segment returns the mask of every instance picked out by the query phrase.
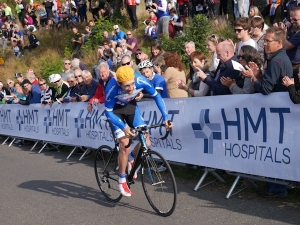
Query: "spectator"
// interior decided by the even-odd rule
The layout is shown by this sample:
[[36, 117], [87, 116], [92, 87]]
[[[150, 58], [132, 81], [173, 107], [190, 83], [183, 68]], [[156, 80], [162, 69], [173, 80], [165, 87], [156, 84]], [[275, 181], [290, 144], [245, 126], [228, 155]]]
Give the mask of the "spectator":
[[20, 18], [20, 24], [21, 22], [23, 26], [23, 20], [24, 20], [27, 8], [27, 5], [25, 1], [23, 0], [18, 0], [18, 4], [19, 4], [18, 8], [22, 11], [20, 12], [20, 16], [19, 20]]
[[165, 61], [163, 58], [161, 58], [156, 61], [156, 65], [154, 65], [154, 72], [158, 74], [163, 76], [165, 72], [166, 68]]
[[88, 71], [84, 70], [83, 72], [82, 70], [82, 77], [85, 85], [83, 87], [83, 92], [81, 96], [79, 97], [80, 101], [84, 102], [88, 102], [94, 95], [96, 91], [98, 84], [98, 82], [97, 81], [93, 79], [92, 74]]
[[102, 18], [110, 19], [110, 17], [113, 11], [108, 8], [106, 4], [104, 4], [103, 8], [100, 8], [100, 13]]
[[32, 17], [29, 17], [31, 16], [27, 13], [25, 14], [24, 23], [28, 29], [28, 26], [34, 26], [34, 23]]
[[45, 7], [45, 8], [47, 15], [47, 24], [46, 29], [49, 29], [52, 24], [52, 18], [54, 17], [53, 14], [52, 8], [54, 5], [53, 0], [46, 0], [42, 3]]
[[149, 11], [149, 18], [147, 20], [151, 21], [149, 22], [153, 21], [155, 24], [156, 25], [158, 21], [158, 19], [156, 15], [153, 11]]
[[175, 80], [178, 79], [185, 80], [185, 74], [183, 65], [177, 53], [170, 52], [166, 52], [164, 55], [165, 64], [167, 69], [166, 70], [164, 76], [165, 79], [167, 84], [168, 96], [170, 98], [175, 98], [188, 97], [186, 91], [177, 88]]
[[81, 23], [85, 21], [87, 21], [87, 17], [86, 13], [87, 9], [86, 0], [79, 0], [77, 5], [78, 13], [79, 18]]
[[[66, 82], [62, 80], [61, 76], [58, 74], [53, 74], [49, 76], [49, 80], [53, 85], [56, 90], [57, 93], [56, 100], [64, 97], [67, 93], [69, 86]], [[59, 101], [58, 103], [60, 103]]]
[[35, 74], [33, 70], [32, 69], [28, 69], [26, 74], [26, 78], [34, 85], [37, 85], [38, 87], [39, 83]]
[[9, 78], [6, 80], [7, 84], [7, 85], [11, 93], [16, 93], [14, 86], [15, 86], [15, 82], [11, 79]]
[[68, 26], [72, 27], [72, 28], [76, 27], [79, 21], [78, 17], [75, 11], [72, 10], [70, 14], [69, 13], [68, 22]]
[[266, 18], [264, 17], [269, 16], [270, 20], [270, 22], [273, 26], [277, 26], [276, 17], [278, 6], [281, 5], [281, 0], [269, 0], [269, 4], [267, 4], [261, 13], [263, 18]]
[[127, 55], [131, 57], [132, 53], [131, 51], [127, 49], [127, 44], [124, 42], [123, 42], [119, 45], [121, 46], [117, 48], [117, 56], [116, 54], [117, 63], [120, 63], [123, 56]]
[[73, 60], [71, 62], [71, 67], [74, 69], [78, 69], [78, 68], [82, 70], [86, 70], [88, 69], [86, 65], [82, 62], [81, 61], [79, 58], [79, 55], [78, 54], [74, 54], [73, 56]]
[[[129, 15], [130, 20], [132, 24], [132, 30], [134, 31], [138, 29], [138, 21], [136, 13], [136, 6], [137, 4], [135, 0], [123, 0], [123, 2], [122, 0], [123, 3], [122, 7], [124, 8], [126, 7], [128, 15]], [[126, 3], [124, 2], [126, 1]]]
[[209, 92], [209, 86], [203, 82], [198, 78], [197, 73], [198, 69], [201, 69], [205, 74], [210, 75], [209, 69], [211, 65], [211, 61], [206, 61], [206, 57], [205, 56], [202, 52], [194, 51], [190, 56], [190, 60], [192, 67], [194, 71], [192, 75], [192, 79], [188, 86], [187, 84], [186, 86], [185, 80], [179, 79], [179, 78], [175, 80], [177, 87], [187, 92], [189, 96], [195, 97], [199, 97], [206, 96]]
[[238, 54], [242, 46], [247, 45], [249, 45], [257, 49], [258, 49], [257, 43], [252, 39], [251, 38], [250, 34], [251, 28], [250, 20], [248, 18], [240, 17], [242, 18], [238, 18], [234, 23], [234, 29], [236, 36], [240, 41], [237, 45], [236, 50], [236, 51]]
[[[102, 62], [107, 62], [111, 70], [114, 66], [113, 64], [113, 60], [112, 62], [113, 55], [110, 48], [108, 40], [103, 40], [102, 42], [102, 46], [99, 46], [97, 52], [97, 58], [99, 59], [99, 63]], [[94, 68], [94, 73], [96, 76], [96, 78], [99, 77], [96, 70], [95, 71], [95, 66]]]
[[44, 108], [47, 105], [52, 106], [52, 103], [56, 101], [56, 92], [55, 88], [51, 87], [49, 87], [45, 79], [40, 79], [39, 81], [39, 85], [41, 92], [41, 104]]
[[[284, 45], [287, 54], [292, 64], [293, 68], [293, 74], [294, 80], [297, 80], [298, 76], [298, 70], [300, 63], [300, 35], [299, 31], [300, 25], [300, 7], [296, 7], [292, 9], [291, 20], [292, 24], [293, 25], [289, 27], [287, 34], [287, 39], [289, 40], [285, 40]], [[298, 82], [294, 82], [297, 84], [298, 86]]]
[[282, 80], [284, 86], [288, 88], [289, 95], [291, 100], [294, 104], [299, 104], [300, 102], [300, 94], [299, 89], [300, 91], [300, 86], [298, 85], [297, 87], [295, 84], [295, 79], [298, 79], [298, 84], [300, 80], [300, 68], [298, 71], [297, 77], [294, 77], [294, 79], [290, 78], [287, 76], [285, 76]]
[[207, 39], [206, 46], [206, 48], [208, 52], [211, 56], [211, 59], [212, 63], [210, 69], [209, 67], [209, 71], [214, 72], [215, 72], [218, 66], [220, 61], [217, 56], [216, 51], [216, 47], [219, 42], [220, 42], [220, 38], [215, 34], [211, 34]]
[[16, 41], [19, 47], [23, 48], [24, 46], [24, 32], [21, 30], [20, 30], [19, 26], [15, 24], [14, 26], [14, 30], [13, 35], [11, 39], [11, 42]]
[[[186, 55], [189, 57], [191, 54], [192, 53], [195, 51], [196, 51], [196, 47], [194, 42], [192, 41], [187, 41], [184, 46]], [[192, 78], [193, 70], [192, 65], [190, 61], [189, 66], [189, 72], [188, 72], [186, 77], [186, 81], [187, 83], [189, 79], [192, 80]]]
[[215, 77], [214, 78], [211, 76], [207, 76], [202, 70], [198, 70], [197, 74], [200, 80], [201, 80], [209, 86], [210, 90], [212, 96], [217, 95], [224, 95], [231, 94], [230, 90], [228, 87], [221, 84], [220, 79], [222, 77], [229, 77], [232, 79], [236, 80], [237, 84], [239, 85], [243, 84], [243, 80], [240, 76], [240, 71], [234, 69], [232, 63], [232, 61], [238, 61], [237, 57], [234, 54], [234, 48], [231, 42], [229, 41], [223, 41], [218, 44], [216, 49], [217, 55], [220, 60], [221, 63], [215, 73]]
[[149, 58], [147, 54], [142, 51], [141, 49], [137, 49], [135, 53], [135, 61], [137, 65], [141, 62], [148, 59]]
[[227, 13], [228, 0], [220, 0], [219, 10], [219, 14], [220, 16], [224, 15], [225, 19], [228, 20], [228, 11]]
[[12, 48], [13, 54], [17, 57], [21, 57], [22, 55], [21, 49], [20, 48], [17, 44], [17, 41], [13, 40], [12, 43]]
[[73, 44], [74, 42], [73, 54], [79, 52], [81, 48], [83, 39], [83, 35], [77, 31], [79, 30], [75, 27], [72, 28], [72, 29], [74, 36], [72, 39]]
[[[160, 0], [156, 3], [152, 3], [152, 5], [156, 8], [155, 11], [156, 12], [158, 16], [158, 20], [156, 32], [157, 36], [160, 37], [161, 33], [164, 35], [169, 36], [169, 28], [168, 30], [169, 24], [169, 16], [167, 8], [167, 1], [165, 0]], [[154, 9], [149, 9], [152, 10]]]
[[[84, 83], [82, 76], [82, 70], [78, 69], [75, 69], [74, 72], [74, 77], [77, 82], [78, 86], [78, 95], [82, 95], [83, 93], [83, 89], [85, 84]], [[76, 97], [77, 101], [80, 101], [79, 96]]]
[[67, 79], [67, 74], [72, 73], [75, 71], [71, 70], [71, 60], [69, 59], [65, 59], [63, 62], [63, 66], [64, 68], [61, 74], [60, 74], [63, 80], [66, 81]]
[[24, 51], [25, 49], [29, 49], [30, 52], [33, 49], [37, 48], [40, 44], [39, 40], [37, 38], [32, 32], [30, 29], [27, 29], [26, 33], [28, 37], [29, 43], [28, 45], [24, 47]]
[[[262, 68], [263, 64], [263, 59], [261, 59], [259, 52], [254, 48], [252, 46], [246, 45], [241, 47], [241, 49], [238, 56], [236, 57], [238, 58], [240, 63], [245, 69], [249, 62], [254, 62], [259, 66], [257, 67]], [[236, 81], [228, 77], [227, 78], [223, 77], [220, 78], [222, 85], [229, 87], [232, 94], [251, 94], [255, 92], [254, 86], [250, 78], [245, 78], [244, 80], [243, 87], [239, 87], [236, 83]]]
[[262, 60], [263, 59], [264, 61], [264, 36], [265, 38], [264, 29], [264, 19], [261, 17], [255, 17], [251, 20], [252, 36], [251, 38], [257, 43], [257, 49], [260, 54]]
[[48, 23], [47, 18], [47, 13], [45, 9], [46, 8], [44, 8], [39, 5], [36, 6], [37, 11], [40, 24], [42, 27], [46, 27], [44, 26], [48, 27], [47, 24]]
[[173, 7], [169, 12], [172, 18], [171, 17], [171, 21], [170, 21], [174, 28], [176, 33], [178, 34], [182, 34], [183, 28], [183, 21], [182, 23], [181, 17], [176, 14], [176, 11]]
[[67, 83], [69, 84], [69, 88], [67, 92], [67, 93], [64, 98], [61, 98], [59, 99], [62, 103], [75, 102], [77, 101], [77, 95], [79, 91], [79, 87], [76, 79], [75, 78], [74, 73], [68, 73], [67, 78]]
[[[263, 19], [263, 18], [259, 10], [256, 6], [250, 6], [249, 17], [250, 20], [252, 21], [253, 18], [259, 18]], [[264, 23], [263, 29], [264, 33], [269, 27], [266, 23]]]
[[16, 101], [18, 100], [14, 101], [15, 99], [19, 99], [24, 101], [26, 100], [26, 96], [24, 94], [23, 89], [21, 85], [22, 84], [16, 83], [14, 87], [15, 91], [15, 93], [11, 93], [11, 94], [13, 98], [13, 99], [12, 103], [18, 103], [18, 101]]
[[8, 37], [8, 32], [6, 28], [6, 26], [4, 23], [1, 27], [0, 40], [0, 45], [2, 46], [2, 50], [4, 53], [7, 47], [8, 39], [9, 35]]
[[8, 89], [5, 87], [4, 86], [2, 82], [0, 82], [0, 93], [2, 97], [2, 98], [6, 96], [6, 95], [10, 95], [11, 94], [9, 89]]
[[41, 92], [38, 86], [36, 85], [32, 85], [30, 81], [28, 79], [24, 79], [22, 83], [22, 86], [24, 90], [27, 94], [26, 99], [24, 100], [17, 98], [14, 99], [14, 103], [18, 103], [23, 105], [36, 104], [40, 104], [41, 96]]
[[68, 23], [67, 19], [68, 15], [66, 12], [64, 12], [62, 8], [59, 8], [57, 14], [58, 20], [57, 25], [57, 29], [60, 31], [61, 28], [68, 28]]
[[234, 13], [235, 19], [237, 19], [241, 17], [247, 18], [248, 17], [249, 5], [249, 0], [236, 0], [238, 1], [234, 1]]
[[21, 83], [22, 85], [23, 79], [24, 81], [22, 73], [15, 73], [15, 77], [20, 85]]
[[15, 10], [18, 16], [19, 21], [22, 21], [21, 9], [19, 7], [19, 0], [15, 0], [16, 6], [15, 5]]
[[267, 58], [267, 66], [264, 74], [262, 80], [257, 80], [260, 75], [260, 68], [252, 63], [249, 63], [250, 67], [245, 67], [248, 69], [242, 71], [244, 76], [250, 78], [254, 85], [256, 91], [265, 95], [267, 95], [273, 92], [283, 92], [288, 90], [282, 83], [282, 78], [286, 76], [291, 78], [293, 74], [293, 68], [291, 62], [288, 57], [284, 48], [283, 49], [286, 38], [285, 37], [285, 32], [283, 29], [276, 27], [272, 27], [267, 30], [264, 41], [265, 51]]
[[89, 103], [87, 107], [88, 112], [92, 113], [92, 105], [96, 105], [99, 103], [103, 104], [102, 103], [104, 102], [104, 91], [110, 79], [114, 77], [114, 74], [109, 70], [109, 66], [106, 62], [102, 62], [98, 65], [97, 69], [99, 73], [99, 82], [96, 89], [95, 94], [90, 98]]
[[127, 55], [126, 55], [122, 57], [121, 60], [121, 66], [125, 66], [126, 65], [131, 67], [132, 69], [134, 67], [133, 60], [132, 62], [131, 56]]
[[161, 46], [158, 42], [154, 42], [151, 46], [151, 55], [150, 60], [154, 66], [155, 64], [156, 66], [158, 59], [159, 61], [159, 59], [164, 57], [164, 52], [161, 47]]
[[112, 41], [114, 37], [109, 33], [107, 32], [109, 31], [104, 30], [103, 32], [103, 36], [104, 40], [106, 40], [110, 42]]
[[100, 5], [98, 0], [89, 0], [90, 3], [89, 8], [89, 9], [91, 12], [94, 20], [97, 21], [99, 18], [99, 13], [100, 7], [99, 7]]
[[[163, 98], [168, 98], [167, 84], [163, 76], [154, 73], [153, 65], [149, 60], [145, 60], [138, 64], [138, 67], [141, 74], [147, 78], [155, 89], [161, 96]], [[152, 96], [145, 92], [143, 92], [143, 98], [152, 98]]]
[[112, 48], [116, 49], [117, 46], [120, 45], [121, 42], [126, 40], [126, 36], [124, 31], [120, 30], [119, 26], [118, 25], [114, 25], [113, 27], [114, 31], [113, 41], [112, 39], [111, 44]]
[[127, 37], [127, 42], [126, 40], [127, 45], [127, 49], [131, 51], [134, 54], [138, 48], [138, 40], [133, 36], [131, 31], [129, 31], [126, 33]]
[[[144, 37], [146, 38], [157, 39], [156, 29], [156, 25], [154, 21], [147, 21], [149, 22], [147, 27], [145, 29], [145, 35]], [[146, 23], [147, 25], [147, 22]]]
[[10, 7], [5, 3], [3, 3], [3, 7], [5, 12], [6, 21], [10, 21], [12, 18], [12, 12]]

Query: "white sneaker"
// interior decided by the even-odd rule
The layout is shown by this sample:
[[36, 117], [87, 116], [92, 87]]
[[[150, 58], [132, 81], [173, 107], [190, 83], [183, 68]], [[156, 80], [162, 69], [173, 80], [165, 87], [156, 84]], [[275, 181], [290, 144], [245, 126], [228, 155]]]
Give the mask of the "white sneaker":
[[133, 194], [129, 188], [126, 182], [122, 183], [118, 183], [118, 188], [122, 195], [126, 197], [132, 197], [133, 195]]

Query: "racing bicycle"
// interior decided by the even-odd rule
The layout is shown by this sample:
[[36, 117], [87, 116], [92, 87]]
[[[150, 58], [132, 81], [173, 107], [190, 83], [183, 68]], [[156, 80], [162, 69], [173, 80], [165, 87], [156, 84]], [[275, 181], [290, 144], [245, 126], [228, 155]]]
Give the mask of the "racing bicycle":
[[[174, 212], [177, 199], [177, 187], [174, 175], [169, 164], [160, 153], [148, 148], [144, 134], [149, 130], [154, 128], [163, 127], [165, 124], [154, 124], [156, 125], [138, 127], [134, 129], [137, 134], [137, 139], [140, 145], [133, 167], [129, 174], [127, 172], [127, 182], [129, 187], [135, 182], [133, 178], [136, 171], [140, 173], [140, 177], [144, 193], [149, 203], [156, 213], [164, 217], [169, 216]], [[122, 196], [118, 188], [118, 162], [119, 144], [117, 139], [114, 134], [111, 121], [107, 118], [102, 117], [101, 119], [105, 120], [109, 124], [113, 137], [115, 145], [113, 149], [109, 146], [105, 145], [100, 146], [96, 152], [95, 156], [94, 167], [96, 179], [99, 187], [106, 199], [113, 202], [117, 202], [121, 200]], [[166, 139], [171, 131], [166, 131], [165, 136], [161, 137], [162, 140]], [[131, 139], [126, 147], [128, 147], [132, 144], [133, 140]]]

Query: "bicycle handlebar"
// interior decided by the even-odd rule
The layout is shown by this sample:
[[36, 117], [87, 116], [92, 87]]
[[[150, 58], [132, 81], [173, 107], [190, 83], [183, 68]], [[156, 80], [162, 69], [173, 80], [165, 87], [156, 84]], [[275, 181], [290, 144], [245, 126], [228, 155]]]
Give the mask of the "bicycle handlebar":
[[[138, 127], [134, 129], [131, 130], [134, 131], [135, 131], [139, 133], [139, 132], [143, 132], [148, 130], [154, 128], [165, 126], [165, 124], [156, 124], [154, 125]], [[166, 134], [159, 139], [164, 140], [169, 136], [169, 133], [172, 137], [172, 127], [170, 130], [166, 130]], [[130, 147], [133, 141], [133, 137], [131, 139], [130, 137], [128, 144], [124, 147], [126, 148]], [[169, 119], [168, 122], [169, 126], [171, 123], [171, 122]]]

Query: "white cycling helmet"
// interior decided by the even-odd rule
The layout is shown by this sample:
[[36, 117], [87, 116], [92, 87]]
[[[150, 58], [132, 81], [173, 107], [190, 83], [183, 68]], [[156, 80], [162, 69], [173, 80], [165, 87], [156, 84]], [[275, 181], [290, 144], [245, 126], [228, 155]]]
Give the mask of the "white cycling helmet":
[[138, 69], [140, 70], [144, 68], [149, 68], [153, 67], [152, 61], [151, 63], [149, 60], [145, 60], [141, 62], [138, 64]]

